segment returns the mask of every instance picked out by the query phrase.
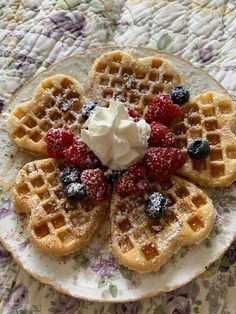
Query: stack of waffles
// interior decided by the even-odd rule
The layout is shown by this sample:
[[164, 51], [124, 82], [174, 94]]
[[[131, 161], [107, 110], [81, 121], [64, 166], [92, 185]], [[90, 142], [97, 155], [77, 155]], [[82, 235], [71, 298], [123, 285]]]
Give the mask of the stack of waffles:
[[[73, 78], [63, 75], [56, 75], [45, 80], [38, 86], [32, 100], [17, 106], [12, 112], [7, 123], [10, 138], [21, 148], [43, 155], [47, 158], [27, 163], [17, 175], [13, 192], [13, 199], [19, 212], [27, 212], [29, 216], [29, 235], [35, 246], [51, 255], [64, 255], [78, 250], [86, 244], [110, 210], [111, 236], [111, 248], [118, 261], [129, 268], [141, 272], [155, 271], [167, 262], [171, 256], [179, 251], [182, 246], [198, 244], [208, 236], [214, 224], [215, 210], [211, 200], [196, 184], [208, 187], [229, 186], [236, 178], [236, 153], [235, 136], [230, 129], [234, 118], [234, 106], [228, 95], [210, 92], [192, 98], [181, 109], [181, 116], [171, 124], [171, 130], [175, 133], [178, 146], [186, 157], [186, 163], [174, 175], [163, 181], [149, 183], [147, 190], [127, 196], [122, 196], [110, 189], [108, 198], [103, 202], [95, 201], [88, 196], [77, 202], [66, 200], [59, 174], [66, 160], [57, 160], [47, 157], [45, 137], [49, 127], [58, 128], [65, 124], [71, 130], [79, 134], [84, 119], [81, 113], [81, 107], [87, 98], [102, 101], [106, 106], [111, 99], [124, 103], [125, 106], [135, 108], [142, 116], [147, 105], [157, 94], [169, 92], [172, 88], [181, 84], [181, 78], [174, 66], [168, 61], [158, 56], [139, 59], [120, 51], [115, 51], [103, 55], [95, 61], [88, 75], [87, 89], [86, 90]], [[167, 214], [157, 219], [151, 218], [146, 214], [144, 208], [149, 194], [156, 190], [169, 199]], [[203, 160], [194, 160], [189, 157], [187, 151], [188, 144], [195, 138], [207, 139], [211, 146], [209, 156]]]

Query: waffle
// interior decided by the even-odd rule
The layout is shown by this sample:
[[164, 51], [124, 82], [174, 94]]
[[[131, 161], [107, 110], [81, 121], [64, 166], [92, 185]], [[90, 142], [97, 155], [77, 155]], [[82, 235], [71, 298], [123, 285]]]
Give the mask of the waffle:
[[164, 264], [168, 261], [171, 256], [179, 251], [182, 246], [197, 244], [207, 237], [213, 226], [215, 218], [215, 210], [210, 199], [203, 191], [187, 181], [178, 177], [174, 176], [161, 184], [154, 183], [150, 187], [149, 192], [158, 191], [167, 197], [169, 201], [169, 206], [165, 214], [160, 219], [152, 219], [147, 216], [144, 211], [144, 203], [148, 196], [148, 193], [141, 193], [124, 198], [114, 193], [111, 202], [111, 226], [112, 248], [114, 254], [120, 263], [135, 271], [142, 272], [156, 271]]
[[[15, 206], [20, 213], [29, 213], [28, 228], [32, 243], [41, 250], [51, 255], [65, 255], [78, 250], [87, 243], [98, 226], [103, 220], [110, 205], [111, 227], [111, 244], [113, 253], [120, 263], [139, 272], [156, 271], [169, 260], [172, 255], [177, 253], [182, 246], [197, 244], [207, 237], [213, 226], [215, 218], [215, 209], [207, 195], [193, 184], [175, 175], [161, 183], [151, 183], [147, 192], [138, 193], [127, 197], [121, 197], [113, 190], [110, 204], [110, 196], [105, 202], [96, 202], [87, 196], [82, 200], [75, 203], [64, 198], [63, 188], [59, 178], [60, 171], [65, 165], [65, 160], [43, 159], [28, 163], [19, 171], [13, 191], [13, 198]], [[92, 99], [101, 100], [106, 106], [110, 99], [122, 102], [143, 114], [146, 106], [157, 94], [169, 92], [174, 86], [181, 85], [181, 78], [174, 66], [168, 61], [158, 56], [137, 59], [126, 53], [119, 51], [115, 51], [103, 55], [94, 62], [87, 81], [86, 93], [75, 79], [64, 75], [56, 75], [41, 82], [36, 89], [33, 99], [16, 107], [7, 121], [8, 132], [13, 141], [20, 147], [41, 154], [47, 154], [45, 136], [49, 128], [57, 128], [66, 124], [74, 132], [78, 134], [84, 121], [80, 112], [81, 107], [87, 96]], [[236, 151], [235, 136], [230, 130], [230, 124], [233, 119], [233, 104], [228, 96], [209, 92], [194, 98], [182, 108], [182, 115], [171, 127], [177, 138], [178, 146], [186, 156], [187, 163], [179, 170], [179, 174], [186, 177], [199, 184], [209, 186], [227, 186], [236, 179]], [[149, 194], [154, 191], [159, 191], [168, 198], [169, 206], [165, 214], [160, 219], [152, 219], [145, 214], [144, 207]], [[204, 160], [190, 160], [187, 153], [187, 145], [193, 138], [205, 138], [211, 143], [210, 156]]]
[[[235, 110], [233, 102], [228, 95], [212, 92], [207, 92], [191, 99], [189, 103], [182, 107], [182, 116], [176, 121], [175, 121], [171, 128], [176, 135], [179, 147], [185, 155], [187, 162], [178, 172], [180, 174], [203, 186], [215, 187], [228, 186], [236, 180], [236, 136], [232, 133], [231, 129], [235, 120]], [[200, 160], [192, 159], [188, 156], [187, 149], [189, 143], [195, 139], [203, 139], [208, 140], [210, 147], [210, 152], [208, 157]]]
[[145, 106], [159, 93], [167, 92], [175, 86], [181, 84], [181, 78], [174, 66], [167, 60], [157, 56], [137, 59], [126, 53], [121, 51], [115, 51], [104, 54], [95, 61], [89, 74], [88, 85], [88, 91], [92, 93], [91, 97], [100, 97], [102, 100], [107, 102], [111, 99], [125, 103], [140, 112], [142, 112]]
[[65, 123], [72, 131], [79, 132], [83, 119], [79, 111], [81, 107], [81, 102], [84, 95], [83, 87], [73, 78], [65, 75], [56, 75], [43, 80], [36, 89], [33, 99], [17, 106], [11, 113], [7, 121], [7, 128], [11, 138], [19, 147], [45, 155], [46, 153], [46, 144], [44, 138], [49, 128], [57, 128], [63, 126]]
[[87, 197], [80, 201], [74, 202], [70, 202], [63, 197], [63, 189], [59, 179], [59, 175], [62, 164], [58, 164], [52, 159], [42, 159], [44, 160], [33, 161], [27, 164], [22, 168], [17, 176], [13, 194], [13, 200], [16, 207], [20, 213], [30, 213], [28, 227], [31, 240], [38, 248], [51, 255], [66, 255], [79, 249], [90, 240], [90, 238], [106, 214], [109, 204], [109, 200], [102, 202], [96, 202]]

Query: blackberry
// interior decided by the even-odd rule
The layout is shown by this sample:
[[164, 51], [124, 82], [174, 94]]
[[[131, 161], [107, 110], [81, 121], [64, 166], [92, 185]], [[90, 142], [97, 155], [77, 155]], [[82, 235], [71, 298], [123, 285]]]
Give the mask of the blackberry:
[[85, 187], [83, 183], [78, 182], [74, 182], [69, 184], [64, 187], [64, 191], [65, 197], [69, 200], [73, 201], [77, 201], [81, 200], [87, 195]]
[[105, 173], [106, 178], [109, 183], [112, 184], [113, 184], [116, 179], [120, 176], [122, 175], [122, 171], [118, 170], [116, 170], [108, 169]]
[[161, 217], [165, 212], [167, 208], [168, 201], [166, 197], [165, 197], [159, 192], [154, 192], [152, 193], [151, 193], [145, 203], [145, 213], [150, 217], [155, 219]]
[[173, 103], [181, 106], [188, 102], [190, 95], [188, 89], [182, 86], [177, 86], [173, 88], [170, 93], [171, 94], [171, 98]]
[[88, 119], [92, 111], [98, 106], [100, 106], [100, 103], [96, 101], [92, 101], [88, 100], [90, 101], [86, 101], [82, 107], [81, 112], [82, 115], [84, 119]]
[[81, 174], [78, 168], [71, 166], [67, 166], [61, 171], [60, 175], [60, 179], [63, 184], [64, 185], [65, 185], [76, 182], [80, 182], [80, 178]]
[[192, 141], [188, 147], [188, 153], [191, 158], [196, 159], [202, 159], [207, 157], [210, 151], [210, 146], [207, 140], [200, 140], [196, 140]]

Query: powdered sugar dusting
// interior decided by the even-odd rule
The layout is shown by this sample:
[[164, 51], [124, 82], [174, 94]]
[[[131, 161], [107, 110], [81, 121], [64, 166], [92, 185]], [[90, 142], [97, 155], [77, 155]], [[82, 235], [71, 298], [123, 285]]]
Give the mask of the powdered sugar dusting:
[[163, 180], [167, 178], [172, 175], [175, 171], [182, 167], [185, 162], [185, 158], [181, 151], [179, 149], [175, 148], [150, 147], [147, 151], [145, 158], [146, 164], [149, 170], [149, 175], [150, 179], [155, 180]]
[[144, 177], [144, 168], [140, 166], [136, 165], [129, 168], [115, 181], [114, 188], [119, 194], [123, 196], [130, 195], [137, 192], [146, 190], [148, 186], [148, 183]]
[[90, 169], [88, 170], [84, 170], [81, 175], [81, 179], [85, 186], [88, 194], [91, 198], [97, 201], [101, 201], [105, 200], [108, 196], [108, 187], [106, 181], [105, 175], [101, 169]]

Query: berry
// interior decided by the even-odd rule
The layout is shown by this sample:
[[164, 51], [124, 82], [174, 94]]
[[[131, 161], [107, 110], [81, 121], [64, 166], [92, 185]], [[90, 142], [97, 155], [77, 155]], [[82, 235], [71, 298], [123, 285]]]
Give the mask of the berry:
[[88, 119], [92, 111], [99, 105], [100, 105], [100, 103], [95, 101], [95, 102], [89, 100], [87, 101], [86, 101], [82, 107], [81, 112], [81, 113], [83, 117], [83, 118]]
[[181, 111], [178, 105], [173, 104], [172, 99], [171, 101], [171, 96], [167, 94], [160, 94], [155, 97], [149, 104], [145, 113], [144, 118], [148, 124], [154, 121], [164, 123], [162, 124], [167, 124], [179, 116]]
[[133, 118], [135, 122], [139, 121], [141, 119], [141, 115], [138, 113], [140, 112], [138, 112], [134, 109], [130, 107], [128, 107], [128, 112], [129, 116]]
[[173, 88], [170, 93], [173, 103], [178, 105], [181, 106], [188, 102], [190, 95], [189, 90], [182, 86], [177, 86]]
[[145, 203], [145, 213], [150, 217], [155, 219], [161, 217], [165, 212], [167, 208], [168, 201], [166, 197], [164, 197], [161, 193], [157, 192], [152, 192], [154, 193], [151, 193]]
[[159, 147], [157, 146], [166, 147], [175, 147], [177, 143], [176, 140], [175, 135], [171, 132], [170, 132], [169, 128], [160, 123], [154, 121], [150, 124], [151, 128], [151, 134], [148, 140], [149, 147]]
[[74, 183], [70, 183], [64, 187], [64, 191], [65, 197], [69, 200], [74, 201], [78, 201], [83, 199], [86, 195], [86, 191], [85, 187], [82, 183], [78, 182], [72, 182]]
[[60, 179], [61, 181], [64, 185], [70, 184], [68, 183], [80, 182], [80, 177], [81, 173], [80, 173], [79, 169], [72, 166], [67, 166], [61, 171], [60, 175]]
[[129, 167], [120, 177], [118, 177], [114, 184], [114, 187], [117, 193], [118, 193], [122, 196], [126, 196], [134, 193], [146, 190], [146, 189], [148, 185], [147, 181], [144, 178], [144, 169], [141, 167], [137, 165]]
[[165, 147], [176, 147], [177, 145], [177, 141], [174, 133], [170, 132], [169, 133], [168, 132], [163, 140], [162, 146]]
[[64, 155], [63, 151], [71, 146], [72, 143], [74, 138], [74, 134], [69, 130], [65, 127], [61, 128], [57, 129], [53, 128], [49, 129], [46, 135], [47, 152], [50, 157], [55, 158], [59, 158], [64, 157]]
[[100, 166], [100, 162], [93, 152], [89, 150], [88, 146], [84, 143], [78, 138], [75, 138], [70, 148], [64, 151], [64, 154], [72, 164], [76, 166], [82, 170], [87, 169], [91, 169], [96, 168]]
[[147, 150], [145, 157], [145, 160], [149, 175], [149, 179], [152, 181], [157, 180], [164, 180], [170, 176], [177, 170], [182, 167], [185, 162], [185, 158], [181, 151], [179, 149], [175, 148], [166, 148], [156, 147], [152, 147]]
[[208, 141], [204, 140], [193, 140], [188, 147], [188, 153], [191, 158], [196, 159], [202, 159], [207, 157], [209, 153], [210, 149], [210, 145], [209, 145]]
[[110, 184], [113, 184], [116, 179], [120, 176], [122, 175], [122, 171], [118, 170], [116, 170], [108, 169], [105, 173], [105, 175], [107, 179]]
[[92, 169], [84, 170], [81, 175], [81, 180], [85, 186], [87, 194], [94, 200], [97, 201], [103, 201], [107, 199], [108, 195], [108, 189], [106, 181], [106, 178], [102, 170], [97, 168], [98, 169]]

